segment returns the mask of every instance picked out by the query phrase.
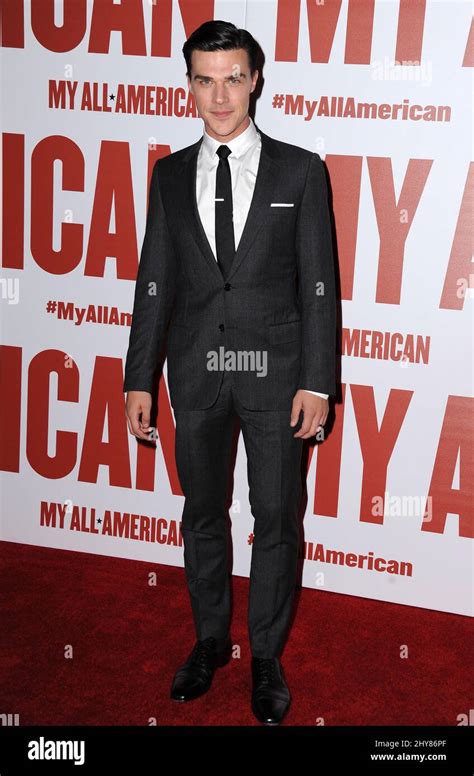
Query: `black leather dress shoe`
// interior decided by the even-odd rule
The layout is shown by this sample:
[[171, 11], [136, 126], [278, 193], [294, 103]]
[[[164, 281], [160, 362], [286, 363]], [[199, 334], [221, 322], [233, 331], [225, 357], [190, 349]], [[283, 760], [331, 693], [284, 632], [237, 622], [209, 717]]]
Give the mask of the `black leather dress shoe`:
[[257, 658], [252, 655], [252, 710], [257, 719], [264, 724], [271, 725], [279, 724], [288, 710], [291, 698], [287, 685], [283, 676], [282, 669], [279, 658]]
[[227, 664], [231, 658], [232, 648], [232, 641], [228, 641], [223, 650], [218, 651], [216, 641], [212, 636], [203, 640], [197, 641], [185, 663], [178, 668], [173, 680], [170, 695], [172, 699], [179, 701], [187, 701], [199, 697], [209, 690], [216, 669]]

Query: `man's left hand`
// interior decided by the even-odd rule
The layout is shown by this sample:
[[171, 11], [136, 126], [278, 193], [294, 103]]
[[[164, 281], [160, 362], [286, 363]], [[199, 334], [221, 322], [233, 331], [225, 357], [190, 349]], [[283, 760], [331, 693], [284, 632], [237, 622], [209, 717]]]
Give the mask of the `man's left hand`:
[[296, 393], [293, 400], [290, 423], [291, 427], [296, 425], [301, 411], [303, 411], [303, 422], [300, 430], [292, 436], [299, 437], [306, 439], [315, 435], [319, 427], [323, 428], [327, 418], [329, 410], [328, 400], [313, 394], [305, 390], [300, 389]]

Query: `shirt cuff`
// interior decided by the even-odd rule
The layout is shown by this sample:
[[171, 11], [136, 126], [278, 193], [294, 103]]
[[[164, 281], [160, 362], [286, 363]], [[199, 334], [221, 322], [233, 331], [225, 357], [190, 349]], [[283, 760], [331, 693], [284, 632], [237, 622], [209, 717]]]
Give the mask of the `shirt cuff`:
[[328, 399], [328, 394], [312, 391], [311, 391], [307, 389], [301, 389], [299, 390], [304, 390], [311, 394], [319, 396], [325, 399]]

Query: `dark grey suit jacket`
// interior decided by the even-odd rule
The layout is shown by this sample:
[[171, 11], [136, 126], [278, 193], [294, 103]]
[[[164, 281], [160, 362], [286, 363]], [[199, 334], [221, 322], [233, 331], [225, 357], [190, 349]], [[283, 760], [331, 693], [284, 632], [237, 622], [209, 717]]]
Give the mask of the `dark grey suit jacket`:
[[[250, 209], [227, 282], [222, 277], [199, 216], [196, 199], [197, 156], [201, 140], [156, 162], [152, 172], [146, 228], [135, 289], [132, 324], [125, 368], [124, 391], [137, 390], [153, 392], [155, 370], [162, 365], [167, 344], [167, 368], [171, 405], [176, 409], [206, 409], [215, 402], [224, 372], [208, 369], [209, 351], [265, 351], [267, 355], [267, 374], [260, 377], [258, 369], [244, 369], [233, 374], [235, 390], [245, 408], [257, 410], [290, 410], [293, 397], [298, 388], [336, 394], [336, 309], [335, 276], [326, 179], [320, 155], [272, 138], [259, 129], [262, 145], [258, 171]], [[271, 207], [271, 203], [293, 203], [293, 207]]]

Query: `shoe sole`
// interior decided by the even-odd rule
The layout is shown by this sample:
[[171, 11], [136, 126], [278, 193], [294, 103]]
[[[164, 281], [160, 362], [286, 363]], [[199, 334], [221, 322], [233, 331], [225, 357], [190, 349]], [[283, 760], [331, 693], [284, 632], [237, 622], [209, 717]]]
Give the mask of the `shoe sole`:
[[211, 683], [206, 689], [202, 691], [197, 694], [186, 697], [177, 697], [173, 696], [170, 692], [170, 698], [175, 701], [179, 703], [181, 703], [191, 701], [199, 698], [206, 694], [209, 690], [211, 686]]

